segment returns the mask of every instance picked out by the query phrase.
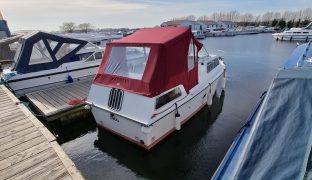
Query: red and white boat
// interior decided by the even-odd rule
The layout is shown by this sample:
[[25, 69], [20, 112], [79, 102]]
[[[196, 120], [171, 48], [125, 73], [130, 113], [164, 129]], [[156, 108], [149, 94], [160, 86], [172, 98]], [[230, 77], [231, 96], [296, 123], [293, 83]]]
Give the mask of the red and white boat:
[[212, 103], [212, 97], [216, 91], [218, 84], [225, 88], [225, 66], [221, 58], [217, 56], [209, 55], [201, 43], [196, 40], [189, 28], [181, 27], [167, 27], [163, 28], [150, 28], [142, 29], [127, 37], [107, 44], [101, 65], [91, 87], [87, 102], [91, 106], [94, 117], [99, 126], [136, 144], [146, 149], [150, 149], [175, 130], [180, 130], [182, 124], [188, 120], [203, 107]]

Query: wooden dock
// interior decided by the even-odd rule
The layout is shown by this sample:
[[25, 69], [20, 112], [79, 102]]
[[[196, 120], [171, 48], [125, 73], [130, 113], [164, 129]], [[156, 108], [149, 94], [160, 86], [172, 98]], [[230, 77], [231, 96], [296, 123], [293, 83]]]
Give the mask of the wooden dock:
[[84, 179], [73, 163], [60, 147], [56, 141], [56, 139], [49, 131], [21, 102], [4, 86], [0, 84], [0, 166], [0, 179], [76, 179]]
[[[47, 89], [26, 94], [26, 96], [30, 102], [41, 114], [43, 116], [49, 121], [54, 120], [58, 118], [58, 114], [62, 114], [75, 109], [84, 105], [85, 103], [84, 101], [87, 97], [91, 86], [92, 80], [88, 79], [89, 80], [83, 80], [76, 82], [63, 85]], [[74, 104], [70, 104], [74, 99]]]

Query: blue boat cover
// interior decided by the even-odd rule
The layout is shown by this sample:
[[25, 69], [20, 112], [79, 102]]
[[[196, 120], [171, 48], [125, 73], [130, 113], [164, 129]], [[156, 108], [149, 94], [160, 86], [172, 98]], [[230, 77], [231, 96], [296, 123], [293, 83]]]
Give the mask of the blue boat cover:
[[312, 49], [308, 43], [299, 47], [294, 53], [300, 54], [301, 57], [291, 55], [296, 59], [291, 58], [291, 63], [287, 62], [285, 68], [281, 70], [273, 81], [259, 110], [253, 112], [251, 126], [243, 127], [247, 129], [240, 133], [235, 140], [225, 158], [216, 172], [213, 179], [282, 179], [312, 179], [312, 159], [311, 154], [312, 138], [312, 69], [309, 63], [311, 56]]
[[66, 37], [63, 37], [43, 32], [37, 32], [24, 36], [19, 40], [19, 44], [14, 58], [15, 62], [15, 66], [13, 70], [17, 71], [19, 74], [23, 74], [45, 70], [53, 69], [58, 67], [64, 63], [72, 62], [81, 60], [75, 55], [79, 50], [83, 48], [88, 42], [84, 40], [80, 40]]

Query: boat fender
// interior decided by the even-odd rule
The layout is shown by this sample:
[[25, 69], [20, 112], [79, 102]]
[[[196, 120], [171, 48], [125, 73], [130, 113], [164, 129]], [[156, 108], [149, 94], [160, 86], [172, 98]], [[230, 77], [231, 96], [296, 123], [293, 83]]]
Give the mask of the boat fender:
[[146, 134], [148, 134], [152, 132], [152, 127], [150, 126], [142, 126], [141, 129], [142, 132]]
[[290, 38], [290, 41], [292, 41], [292, 35]]
[[307, 35], [306, 40], [307, 43], [309, 38], [309, 37]]
[[176, 110], [175, 117], [175, 126], [176, 130], [180, 130], [181, 128], [181, 119], [180, 115], [178, 111], [177, 103], [175, 103]]
[[222, 79], [221, 83], [222, 81], [221, 86], [223, 87], [221, 87], [223, 91], [225, 89], [226, 81], [226, 70], [224, 70], [223, 76]]
[[281, 38], [282, 42], [283, 40], [283, 35]]
[[66, 83], [73, 83], [73, 78], [69, 75], [68, 74]]
[[207, 105], [210, 106], [212, 105], [212, 96], [211, 87], [211, 83], [209, 83], [209, 90], [207, 94]]
[[85, 111], [86, 110], [90, 110], [91, 108], [91, 106], [87, 104], [87, 105], [84, 106]]

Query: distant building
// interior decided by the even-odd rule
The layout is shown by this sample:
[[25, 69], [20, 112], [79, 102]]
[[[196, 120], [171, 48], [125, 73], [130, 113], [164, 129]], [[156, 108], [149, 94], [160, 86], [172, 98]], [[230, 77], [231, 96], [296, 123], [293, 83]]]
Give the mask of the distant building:
[[168, 26], [177, 27], [191, 27], [192, 30], [202, 30], [206, 29], [206, 27], [203, 23], [195, 21], [189, 20], [172, 20], [174, 21], [169, 21], [165, 22], [160, 25], [162, 27], [170, 27]]
[[203, 24], [204, 25], [204, 29], [202, 30], [207, 30], [211, 31], [213, 29], [219, 28], [219, 24], [217, 22], [208, 20], [199, 20], [201, 21], [197, 21]]
[[219, 24], [219, 28], [234, 29], [238, 27], [239, 26], [235, 23], [231, 21], [218, 21], [217, 23]]
[[164, 22], [159, 26], [164, 27], [177, 27], [184, 21], [186, 20], [173, 20], [171, 21]]

